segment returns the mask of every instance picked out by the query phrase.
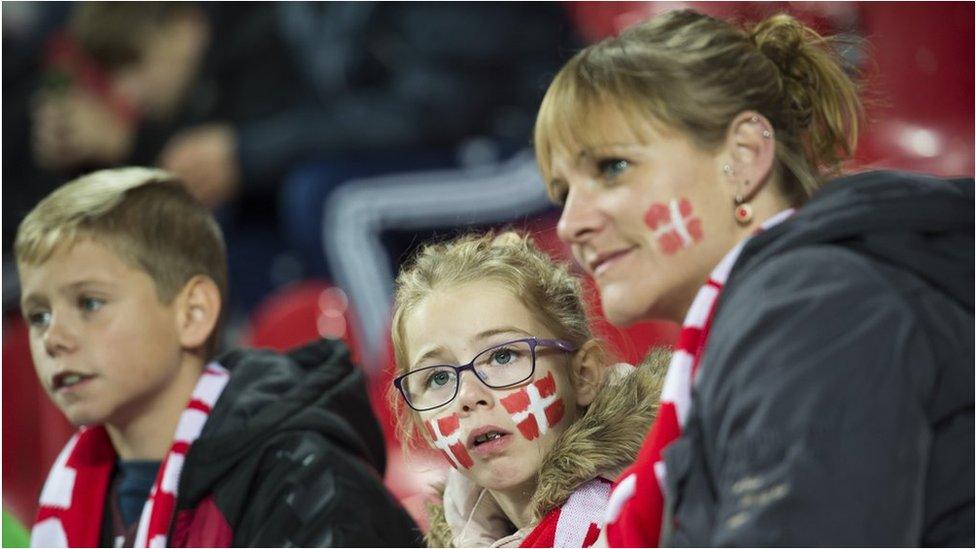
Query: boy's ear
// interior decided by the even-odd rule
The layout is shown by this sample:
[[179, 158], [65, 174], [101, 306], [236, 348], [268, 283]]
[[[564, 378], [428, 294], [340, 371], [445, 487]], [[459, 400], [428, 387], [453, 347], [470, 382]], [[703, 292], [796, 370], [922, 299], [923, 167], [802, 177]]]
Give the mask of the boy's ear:
[[588, 406], [595, 398], [602, 386], [608, 370], [605, 358], [605, 352], [597, 339], [590, 339], [577, 350], [572, 360], [572, 373], [571, 378], [575, 385], [577, 402], [578, 406]]
[[189, 350], [202, 348], [205, 344], [215, 329], [219, 318], [222, 305], [220, 291], [215, 282], [209, 276], [197, 275], [190, 279], [177, 297], [177, 327], [182, 347]]

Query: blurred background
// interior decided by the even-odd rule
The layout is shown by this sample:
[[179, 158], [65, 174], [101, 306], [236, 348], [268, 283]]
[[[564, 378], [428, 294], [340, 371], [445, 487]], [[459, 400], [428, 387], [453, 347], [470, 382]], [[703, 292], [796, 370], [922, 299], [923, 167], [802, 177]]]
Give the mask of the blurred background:
[[[2, 3], [3, 106], [2, 189], [3, 234], [3, 545], [12, 546], [26, 541], [16, 524], [30, 525], [44, 475], [72, 431], [38, 386], [31, 364], [11, 248], [17, 225], [34, 204], [58, 185], [93, 169], [123, 165], [157, 165], [175, 172], [219, 219], [228, 243], [231, 293], [223, 344], [285, 349], [316, 337], [344, 338], [370, 377], [374, 407], [386, 431], [390, 455], [386, 483], [424, 527], [422, 501], [444, 468], [436, 455], [416, 450], [404, 461], [383, 398], [391, 378], [388, 320], [393, 278], [399, 265], [422, 242], [473, 229], [512, 227], [532, 232], [541, 246], [556, 257], [571, 260], [554, 233], [558, 213], [548, 203], [531, 154], [530, 135], [536, 109], [550, 78], [578, 48], [666, 10], [688, 7], [719, 17], [750, 22], [786, 10], [822, 33], [860, 38], [866, 46], [840, 52], [857, 69], [868, 105], [868, 122], [851, 169], [884, 167], [972, 177], [974, 169], [974, 4], [966, 2], [819, 2], [285, 3]], [[638, 363], [649, 346], [671, 344], [678, 332], [675, 324], [647, 322], [621, 331], [606, 324], [594, 300], [597, 326], [625, 362]]]

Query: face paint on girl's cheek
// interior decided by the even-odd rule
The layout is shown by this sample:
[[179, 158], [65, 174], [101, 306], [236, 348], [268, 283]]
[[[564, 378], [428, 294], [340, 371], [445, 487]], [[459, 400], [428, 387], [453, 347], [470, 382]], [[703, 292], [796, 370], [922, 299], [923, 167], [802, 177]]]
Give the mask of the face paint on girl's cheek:
[[556, 425], [563, 417], [565, 409], [563, 401], [556, 393], [556, 383], [550, 371], [545, 378], [536, 381], [512, 394], [500, 399], [501, 404], [509, 413], [523, 436], [528, 440], [532, 440], [546, 433], [548, 429]]
[[434, 445], [455, 469], [462, 467], [469, 470], [473, 465], [473, 461], [460, 438], [461, 432], [459, 418], [456, 412], [446, 416], [423, 422], [432, 440]]
[[673, 199], [667, 204], [663, 203], [653, 203], [645, 213], [644, 222], [650, 228], [663, 252], [669, 256], [700, 241], [704, 238], [700, 219], [693, 215], [691, 203], [687, 198]]

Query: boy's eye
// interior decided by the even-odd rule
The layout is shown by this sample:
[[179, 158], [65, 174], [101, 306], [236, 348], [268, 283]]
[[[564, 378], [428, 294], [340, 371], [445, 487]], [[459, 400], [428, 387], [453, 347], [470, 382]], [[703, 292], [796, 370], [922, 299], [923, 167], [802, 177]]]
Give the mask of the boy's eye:
[[26, 318], [29, 325], [35, 327], [46, 327], [50, 322], [51, 313], [48, 311], [33, 311], [27, 313]]
[[98, 310], [104, 305], [105, 301], [99, 298], [87, 297], [83, 296], [78, 299], [78, 304], [81, 309], [86, 312], [93, 312]]
[[629, 168], [630, 164], [628, 160], [617, 158], [609, 158], [598, 161], [597, 166], [601, 176], [608, 180], [612, 180], [620, 175]]

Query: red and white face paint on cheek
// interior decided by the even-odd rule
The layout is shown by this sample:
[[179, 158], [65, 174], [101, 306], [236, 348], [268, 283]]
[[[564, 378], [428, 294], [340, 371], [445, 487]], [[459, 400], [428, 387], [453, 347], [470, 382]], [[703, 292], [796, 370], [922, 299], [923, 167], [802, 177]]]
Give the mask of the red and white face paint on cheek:
[[425, 422], [424, 424], [433, 441], [434, 445], [455, 469], [461, 467], [469, 469], [473, 466], [473, 461], [460, 438], [461, 433], [459, 417], [455, 412], [447, 416]]
[[672, 199], [668, 204], [660, 203], [651, 204], [644, 217], [645, 224], [650, 228], [663, 252], [667, 255], [672, 255], [680, 250], [699, 242], [704, 238], [700, 218], [693, 216], [691, 202], [686, 198], [679, 199]]
[[512, 394], [500, 399], [501, 404], [509, 413], [523, 436], [530, 441], [546, 433], [548, 429], [557, 424], [563, 417], [565, 409], [563, 401], [556, 393], [556, 384], [553, 376], [550, 371], [545, 378], [536, 381]]

